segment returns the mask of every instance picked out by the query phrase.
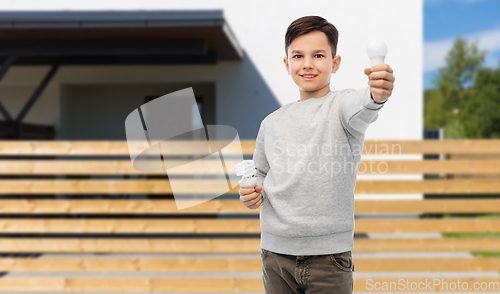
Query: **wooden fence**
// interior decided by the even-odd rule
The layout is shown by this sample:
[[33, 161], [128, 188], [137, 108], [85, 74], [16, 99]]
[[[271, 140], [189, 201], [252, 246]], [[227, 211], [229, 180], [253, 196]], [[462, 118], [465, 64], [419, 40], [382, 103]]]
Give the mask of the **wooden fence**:
[[[238, 199], [238, 187], [228, 193], [232, 198], [216, 199], [178, 211], [167, 178], [160, 173], [143, 173], [132, 168], [125, 141], [0, 141], [0, 225], [2, 232], [0, 239], [0, 293], [10, 293], [18, 291], [83, 292], [263, 292], [261, 273], [259, 210], [246, 209]], [[500, 179], [473, 177], [464, 179], [378, 180], [358, 180], [355, 193], [379, 194], [410, 193], [439, 194], [442, 198], [424, 199], [355, 200], [355, 214], [403, 214], [500, 214]], [[355, 234], [386, 233], [464, 232], [483, 233], [500, 232], [500, 218], [480, 218], [461, 216], [454, 218], [390, 218], [356, 219]], [[474, 237], [416, 238], [355, 238], [355, 252], [451, 252], [500, 251], [500, 238], [493, 236]], [[469, 272], [500, 271], [500, 257], [451, 258], [354, 258], [356, 273], [387, 271], [401, 272], [458, 271]], [[387, 174], [441, 174], [500, 175], [500, 159], [473, 158], [437, 160], [384, 160]], [[387, 150], [386, 146], [399, 146], [399, 154], [500, 154], [500, 140], [429, 140], [425, 141], [365, 141], [364, 154], [374, 154], [375, 150]], [[188, 277], [195, 273], [255, 273], [254, 277]], [[241, 141], [245, 158], [251, 158], [256, 141]], [[485, 278], [464, 277], [461, 282], [500, 282], [497, 277]], [[200, 192], [194, 182], [188, 180], [182, 193], [191, 194]], [[366, 278], [355, 278], [354, 291], [366, 291]], [[146, 274], [186, 274], [182, 277], [151, 277]], [[254, 253], [249, 257], [230, 257], [226, 253]], [[397, 282], [399, 278], [380, 278], [378, 282]], [[52, 276], [51, 273], [81, 274], [67, 277]], [[468, 194], [471, 198], [454, 198], [456, 194]], [[182, 155], [185, 149], [179, 142], [177, 152]], [[426, 278], [410, 278], [411, 282], [421, 282]], [[442, 281], [457, 281], [451, 277]], [[383, 160], [372, 160], [373, 164]]]

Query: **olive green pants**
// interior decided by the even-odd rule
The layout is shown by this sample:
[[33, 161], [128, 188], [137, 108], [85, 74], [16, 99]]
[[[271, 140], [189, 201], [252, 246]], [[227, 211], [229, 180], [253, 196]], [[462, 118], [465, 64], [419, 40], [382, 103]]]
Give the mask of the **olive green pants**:
[[261, 253], [263, 276], [264, 289], [266, 294], [337, 294], [350, 294], [353, 290], [353, 279], [354, 265], [351, 251], [326, 255], [320, 255], [298, 256], [281, 254], [261, 249]]

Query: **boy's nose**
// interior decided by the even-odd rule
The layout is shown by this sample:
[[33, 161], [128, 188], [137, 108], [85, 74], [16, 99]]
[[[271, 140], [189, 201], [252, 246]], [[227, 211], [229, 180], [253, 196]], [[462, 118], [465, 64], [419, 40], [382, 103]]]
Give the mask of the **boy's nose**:
[[313, 66], [313, 63], [311, 59], [310, 58], [306, 58], [304, 59], [304, 63], [303, 67], [305, 68], [309, 68]]

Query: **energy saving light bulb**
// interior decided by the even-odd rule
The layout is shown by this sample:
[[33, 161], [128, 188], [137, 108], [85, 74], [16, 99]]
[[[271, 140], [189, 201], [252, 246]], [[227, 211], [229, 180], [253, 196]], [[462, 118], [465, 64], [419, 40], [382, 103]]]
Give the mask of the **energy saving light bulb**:
[[379, 64], [385, 63], [385, 56], [387, 55], [388, 49], [386, 44], [383, 40], [379, 39], [375, 39], [371, 41], [367, 44], [366, 50], [367, 54], [370, 59], [371, 63], [371, 67], [372, 66]]
[[239, 181], [240, 186], [243, 188], [252, 188], [256, 186], [257, 184], [257, 177], [255, 177], [256, 172], [255, 165], [253, 160], [244, 160], [236, 165], [235, 164], [237, 174], [235, 175], [240, 176], [242, 176], [242, 180]]

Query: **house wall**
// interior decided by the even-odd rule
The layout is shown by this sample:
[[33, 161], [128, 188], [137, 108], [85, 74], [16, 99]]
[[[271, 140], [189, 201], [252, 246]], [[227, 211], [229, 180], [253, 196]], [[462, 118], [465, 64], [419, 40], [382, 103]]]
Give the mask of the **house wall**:
[[[182, 82], [186, 84], [215, 83], [215, 123], [234, 126], [242, 139], [255, 139], [260, 122], [266, 115], [282, 106], [299, 98], [299, 91], [286, 71], [283, 63], [284, 51], [284, 36], [289, 23], [303, 15], [320, 15], [335, 25], [339, 31], [338, 53], [342, 58], [340, 70], [332, 76], [331, 90], [366, 87], [367, 78], [362, 69], [371, 65], [365, 51], [367, 43], [373, 38], [383, 38], [390, 48], [386, 61], [393, 69], [397, 79], [391, 100], [380, 113], [378, 121], [368, 128], [365, 139], [421, 139], [423, 126], [422, 67], [422, 0], [400, 1], [395, 0], [319, 1], [254, 1], [250, 2], [234, 1], [177, 1], [151, 2], [145, 1], [133, 5], [124, 3], [64, 3], [64, 7], [56, 3], [40, 3], [40, 7], [33, 6], [27, 7], [11, 5], [13, 10], [74, 10], [83, 9], [90, 10], [123, 9], [127, 10], [150, 9], [223, 9], [225, 19], [244, 51], [244, 62], [220, 62], [216, 65], [160, 66], [62, 67], [24, 120], [28, 122], [49, 123], [61, 127], [61, 101], [58, 88], [65, 84], [107, 84], [111, 83], [156, 84], [173, 84]], [[0, 83], [0, 98], [3, 104], [14, 113], [19, 110], [47, 71], [49, 67], [25, 67], [13, 66]]]

